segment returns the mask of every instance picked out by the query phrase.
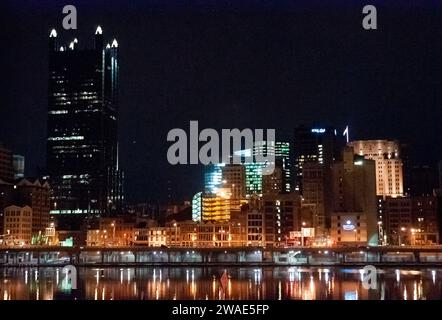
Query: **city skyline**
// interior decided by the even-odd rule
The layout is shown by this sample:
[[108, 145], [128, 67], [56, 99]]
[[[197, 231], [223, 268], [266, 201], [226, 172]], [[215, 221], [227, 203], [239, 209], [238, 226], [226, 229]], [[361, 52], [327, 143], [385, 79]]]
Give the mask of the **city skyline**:
[[[293, 313], [293, 306], [288, 300], [442, 300], [442, 63], [442, 2], [438, 1], [374, 0], [370, 5], [362, 1], [315, 0], [241, 1], [73, 0], [69, 4], [54, 0], [7, 0], [0, 3], [0, 40], [3, 46], [0, 71], [0, 243], [0, 300], [155, 300], [155, 305], [141, 304], [143, 310], [159, 311], [162, 317], [241, 315], [273, 318]], [[317, 308], [332, 314], [343, 314], [324, 308], [306, 306], [311, 317]]]
[[[121, 166], [126, 171], [128, 200], [132, 202], [162, 199], [167, 200], [170, 187], [175, 200], [189, 199], [202, 187], [203, 171], [200, 166], [170, 166], [166, 159], [166, 134], [171, 128], [184, 127], [189, 118], [199, 120], [202, 127], [223, 128], [276, 128], [280, 140], [291, 140], [295, 126], [318, 123], [343, 129], [349, 124], [351, 140], [370, 139], [395, 139], [410, 145], [411, 158], [417, 162], [433, 164], [441, 158], [440, 127], [438, 122], [442, 100], [436, 75], [442, 66], [438, 58], [442, 52], [436, 32], [422, 32], [437, 27], [439, 13], [430, 9], [436, 4], [428, 4], [416, 12], [401, 6], [383, 6], [383, 16], [376, 34], [365, 31], [360, 27], [361, 12], [358, 6], [333, 7], [329, 10], [319, 8], [306, 14], [309, 4], [283, 11], [277, 6], [265, 14], [249, 8], [236, 8], [230, 11], [214, 7], [209, 19], [205, 8], [184, 10], [170, 5], [153, 9], [147, 4], [136, 8], [124, 7], [112, 2], [106, 6], [99, 0], [84, 10], [85, 3], [81, 1], [77, 4], [81, 13], [78, 31], [66, 31], [61, 29], [60, 8], [53, 0], [41, 4], [7, 3], [2, 13], [12, 32], [7, 35], [10, 52], [18, 52], [21, 59], [15, 64], [4, 65], [4, 70], [12, 76], [4, 86], [6, 93], [1, 120], [1, 136], [4, 143], [16, 153], [26, 155], [26, 176], [37, 176], [45, 161], [44, 153], [46, 117], [47, 37], [52, 27], [56, 27], [66, 45], [75, 38], [80, 39], [80, 46], [91, 46], [90, 39], [97, 25], [102, 25], [106, 34], [116, 36], [121, 44], [121, 124], [120, 133]], [[425, 20], [414, 17], [407, 20], [407, 28], [402, 28], [400, 20], [412, 14], [426, 16]], [[20, 27], [9, 16], [24, 15]], [[19, 126], [18, 123], [26, 123], [34, 118], [33, 125]], [[132, 17], [131, 23], [122, 23], [127, 17]], [[167, 18], [167, 14], [175, 15], [173, 21]], [[337, 14], [341, 22], [335, 25]]]

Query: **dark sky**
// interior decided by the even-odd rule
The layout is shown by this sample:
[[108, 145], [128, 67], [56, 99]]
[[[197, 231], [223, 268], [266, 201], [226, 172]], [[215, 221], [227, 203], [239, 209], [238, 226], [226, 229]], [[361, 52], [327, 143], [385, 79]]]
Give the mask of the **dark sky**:
[[[315, 1], [248, 1], [233, 5], [225, 1], [50, 1], [2, 0], [0, 5], [1, 49], [0, 139], [17, 153], [26, 155], [27, 175], [36, 175], [38, 166], [45, 167], [45, 134], [46, 134], [48, 35], [51, 27], [55, 27], [66, 43], [78, 36], [81, 45], [91, 46], [96, 25], [101, 24], [106, 39], [116, 36], [120, 45], [121, 88], [120, 105], [120, 130], [121, 162], [126, 174], [126, 184], [129, 200], [136, 201], [162, 199], [166, 196], [168, 180], [177, 199], [194, 194], [202, 183], [202, 171], [200, 166], [170, 166], [167, 162], [167, 132], [173, 128], [183, 128], [188, 131], [189, 120], [199, 120], [201, 128], [276, 128], [279, 137], [290, 137], [295, 126], [315, 122], [334, 125], [340, 129], [349, 124], [352, 139], [392, 138], [408, 143], [412, 157], [419, 163], [434, 162], [442, 157], [442, 6], [428, 0], [417, 6], [413, 1], [369, 1], [378, 8], [378, 31], [365, 31], [362, 27], [362, 8], [367, 2], [351, 1]], [[75, 4], [78, 10], [78, 31], [62, 31], [62, 7], [67, 4]]]

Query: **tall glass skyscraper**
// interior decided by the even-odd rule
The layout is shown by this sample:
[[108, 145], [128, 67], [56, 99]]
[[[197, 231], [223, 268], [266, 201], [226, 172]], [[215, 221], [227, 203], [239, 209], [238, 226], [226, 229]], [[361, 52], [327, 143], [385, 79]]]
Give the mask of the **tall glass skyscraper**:
[[[290, 153], [290, 142], [274, 141], [256, 141], [253, 146], [253, 150], [248, 149], [237, 151], [236, 154], [245, 157], [251, 156], [255, 157], [259, 154], [266, 155], [273, 155], [275, 159], [275, 163], [273, 165], [281, 170], [282, 174], [281, 185], [277, 188], [283, 193], [287, 193], [291, 192], [291, 176]], [[263, 190], [263, 170], [268, 164], [256, 161], [248, 163], [242, 163], [245, 167], [246, 181], [246, 195], [261, 194]]]
[[332, 165], [333, 161], [340, 158], [340, 153], [345, 144], [344, 138], [340, 133], [338, 136], [336, 129], [331, 127], [310, 127], [300, 126], [295, 129], [294, 136], [293, 151], [294, 173], [295, 182], [294, 189], [302, 193], [302, 173], [304, 163], [317, 163], [323, 166], [327, 169]]
[[205, 167], [204, 178], [204, 193], [207, 194], [216, 194], [218, 190], [222, 185], [222, 168], [226, 165], [223, 163], [219, 163], [221, 164], [212, 164], [208, 165]]
[[93, 49], [79, 49], [77, 38], [67, 47], [59, 45], [56, 29], [51, 31], [49, 41], [49, 80], [47, 150], [47, 174], [53, 191], [51, 210], [51, 214], [90, 214], [101, 215], [116, 212], [122, 207], [123, 197], [122, 182], [123, 176], [118, 167], [118, 143], [117, 134], [118, 112], [118, 43], [114, 38], [113, 42], [104, 46], [102, 28], [98, 27], [95, 33], [95, 45]]

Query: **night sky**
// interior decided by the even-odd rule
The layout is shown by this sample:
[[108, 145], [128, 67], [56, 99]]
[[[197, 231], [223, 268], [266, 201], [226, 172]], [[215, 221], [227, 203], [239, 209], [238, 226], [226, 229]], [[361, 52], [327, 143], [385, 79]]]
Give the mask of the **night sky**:
[[[323, 1], [278, 1], [277, 6], [270, 1], [248, 1], [233, 5], [225, 1], [125, 1], [42, 1], [2, 0], [0, 6], [1, 73], [0, 116], [0, 139], [16, 153], [25, 155], [27, 175], [35, 176], [45, 164], [45, 140], [46, 136], [48, 40], [49, 30], [54, 26], [66, 45], [76, 36], [82, 46], [92, 46], [95, 28], [99, 24], [103, 27], [105, 39], [110, 41], [115, 35], [120, 45], [120, 163], [126, 174], [126, 188], [129, 201], [165, 200], [168, 183], [172, 188], [172, 196], [178, 200], [192, 196], [202, 186], [202, 168], [198, 166], [170, 166], [167, 162], [167, 132], [175, 127], [188, 130], [189, 120], [199, 120], [201, 128], [276, 128], [278, 137], [289, 138], [297, 125], [314, 123], [329, 124], [341, 129], [349, 124], [351, 139], [391, 138], [409, 144], [412, 159], [417, 163], [433, 163], [442, 158], [442, 6], [436, 2], [424, 1], [425, 5], [414, 5], [412, 1], [328, 1], [326, 7]], [[378, 11], [378, 30], [368, 32], [362, 28], [362, 7], [366, 4], [376, 4]], [[78, 8], [78, 30], [62, 30], [62, 7], [71, 3]]]

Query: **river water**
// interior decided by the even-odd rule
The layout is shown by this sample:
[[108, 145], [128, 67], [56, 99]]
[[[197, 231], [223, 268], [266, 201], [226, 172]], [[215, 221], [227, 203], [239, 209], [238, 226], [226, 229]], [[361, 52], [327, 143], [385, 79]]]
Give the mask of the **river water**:
[[[377, 280], [370, 282], [375, 289], [368, 289], [363, 280], [364, 275], [359, 268], [304, 268], [272, 267], [256, 268], [244, 267], [220, 268], [180, 267], [97, 268], [78, 268], [75, 280], [69, 280], [61, 268], [0, 268], [0, 300], [55, 300], [60, 299], [119, 300], [137, 299], [220, 300], [261, 300], [300, 299], [311, 300], [318, 299], [341, 300], [390, 299], [399, 300], [442, 299], [442, 269], [410, 269], [406, 268], [398, 269], [391, 268], [377, 269]], [[225, 281], [219, 280], [226, 270]]]

